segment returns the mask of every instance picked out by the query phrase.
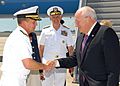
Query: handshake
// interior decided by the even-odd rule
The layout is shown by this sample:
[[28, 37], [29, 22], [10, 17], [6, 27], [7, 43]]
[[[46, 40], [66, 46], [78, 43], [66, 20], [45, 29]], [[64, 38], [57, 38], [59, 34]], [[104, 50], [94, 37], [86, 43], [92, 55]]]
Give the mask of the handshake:
[[47, 61], [46, 64], [43, 65], [43, 70], [48, 71], [46, 72], [50, 71], [56, 67], [57, 61], [58, 60], [54, 60], [52, 61]]
[[[52, 60], [54, 61], [47, 61], [46, 64], [43, 64], [43, 69], [45, 72], [49, 72], [50, 71], [56, 67], [57, 60]], [[40, 80], [45, 80], [44, 74], [42, 73], [40, 73]]]

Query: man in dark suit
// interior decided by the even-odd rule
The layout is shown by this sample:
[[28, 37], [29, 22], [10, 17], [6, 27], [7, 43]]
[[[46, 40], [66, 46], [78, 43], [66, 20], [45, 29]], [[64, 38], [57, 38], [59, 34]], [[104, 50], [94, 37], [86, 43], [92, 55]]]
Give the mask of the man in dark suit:
[[[119, 45], [119, 40], [115, 32], [112, 28], [105, 26], [101, 26], [97, 21], [95, 10], [88, 6], [86, 6], [77, 10], [77, 11], [75, 14], [75, 23], [78, 28], [80, 32], [80, 33], [77, 39], [75, 52], [74, 53], [72, 57], [73, 58], [64, 58], [53, 61], [56, 63], [56, 67], [67, 68], [72, 67], [78, 65], [79, 69], [79, 73], [80, 79], [79, 77], [80, 85], [81, 86], [118, 86], [119, 80], [119, 74], [120, 62], [119, 64], [120, 59]], [[83, 47], [83, 41], [85, 37], [86, 34], [87, 36], [87, 40], [85, 44], [84, 49], [82, 49]]]

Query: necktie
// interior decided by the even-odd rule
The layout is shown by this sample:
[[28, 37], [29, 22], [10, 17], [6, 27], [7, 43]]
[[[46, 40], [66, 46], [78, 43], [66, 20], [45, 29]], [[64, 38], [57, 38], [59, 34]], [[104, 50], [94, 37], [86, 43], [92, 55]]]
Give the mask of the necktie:
[[88, 38], [88, 35], [85, 35], [82, 43], [82, 52], [83, 52], [86, 42]]
[[[32, 53], [33, 51], [32, 56], [33, 60], [37, 61], [35, 62], [40, 62], [41, 63], [42, 62], [40, 58], [39, 51], [38, 47], [37, 38], [36, 34], [33, 32], [29, 34], [29, 35], [31, 39]], [[44, 71], [40, 70], [38, 71], [41, 73]]]

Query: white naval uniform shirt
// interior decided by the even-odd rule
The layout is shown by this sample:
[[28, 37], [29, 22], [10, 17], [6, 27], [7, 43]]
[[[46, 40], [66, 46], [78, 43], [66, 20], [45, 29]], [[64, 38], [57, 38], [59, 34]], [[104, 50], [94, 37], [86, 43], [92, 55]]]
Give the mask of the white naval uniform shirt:
[[56, 31], [53, 27], [52, 24], [51, 26], [45, 29], [43, 29], [38, 42], [39, 42], [39, 45], [44, 45], [45, 47], [44, 46], [43, 59], [43, 63], [46, 63], [47, 60], [52, 60], [60, 58], [66, 58], [67, 49], [66, 46], [70, 46], [74, 44], [73, 42], [72, 35], [69, 29], [64, 27], [61, 25], [60, 24], [60, 28]]
[[[32, 48], [30, 42], [29, 37], [22, 33], [21, 31], [22, 31], [27, 34], [27, 33], [22, 27], [18, 26], [10, 35], [7, 40], [4, 47], [3, 56], [3, 61], [1, 69], [3, 73], [2, 74], [2, 84], [5, 84], [2, 86], [26, 86], [24, 82], [27, 82], [24, 80], [26, 80], [28, 73], [29, 75], [30, 70], [26, 69], [23, 64], [22, 61], [24, 59], [28, 58], [32, 58]], [[15, 79], [16, 81], [16, 82], [14, 81]], [[23, 84], [22, 82], [23, 79]]]

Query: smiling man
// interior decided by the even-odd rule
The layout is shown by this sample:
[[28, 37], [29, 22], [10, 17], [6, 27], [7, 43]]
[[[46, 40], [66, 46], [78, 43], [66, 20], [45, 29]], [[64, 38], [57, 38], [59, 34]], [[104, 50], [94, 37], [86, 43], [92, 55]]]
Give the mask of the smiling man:
[[[72, 35], [70, 31], [70, 29], [64, 27], [60, 22], [62, 18], [63, 13], [63, 9], [61, 7], [57, 6], [52, 6], [54, 7], [50, 7], [47, 11], [47, 13], [51, 21], [51, 23], [50, 27], [48, 27], [42, 30], [42, 32], [39, 39], [39, 44], [40, 54], [42, 58], [43, 63], [45, 63], [49, 60], [54, 60], [60, 58], [66, 58], [66, 53], [69, 52], [69, 54], [72, 54], [73, 48], [73, 44]], [[46, 72], [44, 71], [45, 80], [42, 81], [42, 86], [64, 86], [65, 81], [66, 77], [66, 70], [65, 68], [57, 69], [56, 68], [50, 71], [51, 72]], [[67, 48], [68, 46], [68, 50]]]

